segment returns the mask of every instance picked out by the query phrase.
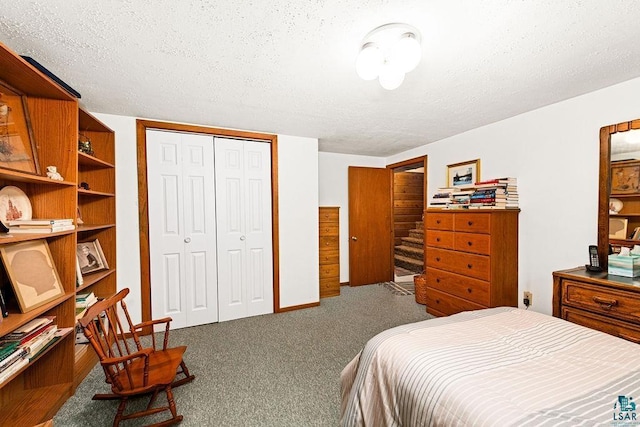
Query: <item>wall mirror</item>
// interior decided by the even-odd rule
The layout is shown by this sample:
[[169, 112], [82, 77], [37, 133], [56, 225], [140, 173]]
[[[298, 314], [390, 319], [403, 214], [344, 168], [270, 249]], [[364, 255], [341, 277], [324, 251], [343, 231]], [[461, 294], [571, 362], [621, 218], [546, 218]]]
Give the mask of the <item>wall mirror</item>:
[[610, 245], [614, 252], [619, 252], [621, 247], [633, 248], [634, 245], [640, 245], [640, 119], [604, 127], [600, 131], [600, 160], [598, 236], [598, 247], [601, 265], [606, 266]]

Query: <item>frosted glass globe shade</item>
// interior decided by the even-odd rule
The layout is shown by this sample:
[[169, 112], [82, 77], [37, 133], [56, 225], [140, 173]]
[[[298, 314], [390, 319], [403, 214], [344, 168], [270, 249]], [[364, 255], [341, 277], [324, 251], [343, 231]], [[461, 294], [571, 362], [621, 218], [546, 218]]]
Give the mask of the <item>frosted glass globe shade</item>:
[[390, 60], [400, 67], [400, 69], [406, 73], [411, 71], [417, 67], [421, 59], [422, 50], [420, 44], [412, 34], [404, 34], [399, 41], [394, 44]]
[[385, 89], [389, 90], [393, 90], [399, 87], [402, 83], [406, 74], [394, 63], [390, 62], [386, 62], [382, 67], [379, 77], [379, 82], [381, 86]]
[[364, 80], [372, 80], [378, 77], [384, 61], [383, 55], [380, 49], [375, 44], [368, 44], [363, 47], [358, 56], [356, 62], [356, 70], [359, 76]]

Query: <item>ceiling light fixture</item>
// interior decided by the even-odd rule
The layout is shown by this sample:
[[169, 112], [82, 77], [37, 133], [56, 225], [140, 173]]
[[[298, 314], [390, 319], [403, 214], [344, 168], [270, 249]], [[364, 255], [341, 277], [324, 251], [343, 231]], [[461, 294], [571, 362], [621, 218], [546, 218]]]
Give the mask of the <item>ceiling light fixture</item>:
[[404, 80], [405, 74], [415, 69], [420, 61], [422, 53], [420, 34], [416, 28], [407, 24], [397, 23], [390, 23], [376, 28], [367, 34], [363, 40], [361, 49], [356, 61], [356, 71], [363, 80], [373, 80], [378, 78], [382, 87], [388, 90], [393, 90], [400, 86]]

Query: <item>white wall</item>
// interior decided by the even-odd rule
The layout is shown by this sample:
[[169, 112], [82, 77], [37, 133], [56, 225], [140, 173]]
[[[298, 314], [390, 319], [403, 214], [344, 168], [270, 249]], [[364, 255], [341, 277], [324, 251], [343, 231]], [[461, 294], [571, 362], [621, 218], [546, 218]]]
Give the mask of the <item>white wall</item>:
[[349, 243], [348, 220], [348, 166], [386, 167], [385, 158], [319, 152], [318, 157], [319, 187], [319, 206], [340, 206], [339, 216], [340, 238], [339, 244], [340, 254], [340, 282], [349, 282]]
[[481, 178], [509, 176], [517, 177], [521, 209], [519, 227], [519, 301], [524, 290], [533, 291], [533, 310], [550, 314], [552, 310], [552, 272], [587, 264], [587, 245], [597, 243], [598, 160], [599, 156], [599, 130], [602, 126], [640, 118], [640, 78], [533, 111], [405, 152], [386, 159], [388, 164], [428, 154], [428, 193], [433, 193], [436, 187], [445, 186], [446, 164], [481, 158]]
[[[318, 230], [317, 221], [318, 192], [317, 139], [278, 135], [278, 180], [280, 235], [280, 293], [281, 307], [319, 302]], [[135, 323], [141, 320], [140, 268], [139, 239], [136, 131], [136, 117], [130, 117], [93, 113], [99, 119], [115, 131], [116, 159], [117, 280], [119, 289], [127, 287], [132, 291], [126, 299]]]

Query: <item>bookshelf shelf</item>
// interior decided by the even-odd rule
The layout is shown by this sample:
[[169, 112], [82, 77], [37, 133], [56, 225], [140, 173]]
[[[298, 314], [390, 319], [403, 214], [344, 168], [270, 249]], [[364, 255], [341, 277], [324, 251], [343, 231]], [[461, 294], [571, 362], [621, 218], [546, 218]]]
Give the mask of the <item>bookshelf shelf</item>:
[[[76, 288], [76, 293], [81, 292], [93, 285], [99, 282], [105, 278], [115, 273], [115, 269], [111, 269], [103, 271], [97, 272], [89, 275], [83, 276], [84, 284]], [[114, 292], [115, 294], [115, 289]]]
[[99, 230], [115, 227], [115, 224], [82, 224], [84, 225], [77, 227], [77, 232], [80, 233]]
[[74, 234], [76, 230], [67, 230], [67, 231], [48, 233], [27, 233], [13, 234], [9, 233], [5, 234], [0, 234], [0, 244], [4, 244], [21, 242], [39, 239], [46, 239], [48, 238]]
[[110, 193], [91, 190], [78, 189], [78, 195], [80, 196], [101, 197], [115, 197], [115, 193]]
[[53, 385], [25, 390], [18, 393], [12, 401], [12, 405], [5, 408], [0, 413], [0, 425], [15, 425], [30, 426], [38, 424], [43, 420], [51, 419], [57, 411], [51, 408], [58, 408], [72, 395], [72, 382]]
[[75, 298], [75, 292], [68, 292], [52, 301], [27, 313], [21, 313], [17, 311], [17, 307], [14, 309], [9, 309], [9, 316], [0, 322], [0, 336], [3, 336], [11, 332], [20, 326], [46, 313], [59, 305], [72, 298]]
[[101, 168], [114, 168], [115, 166], [111, 163], [102, 160], [84, 153], [80, 152], [78, 154], [78, 159], [79, 165], [90, 166]]

